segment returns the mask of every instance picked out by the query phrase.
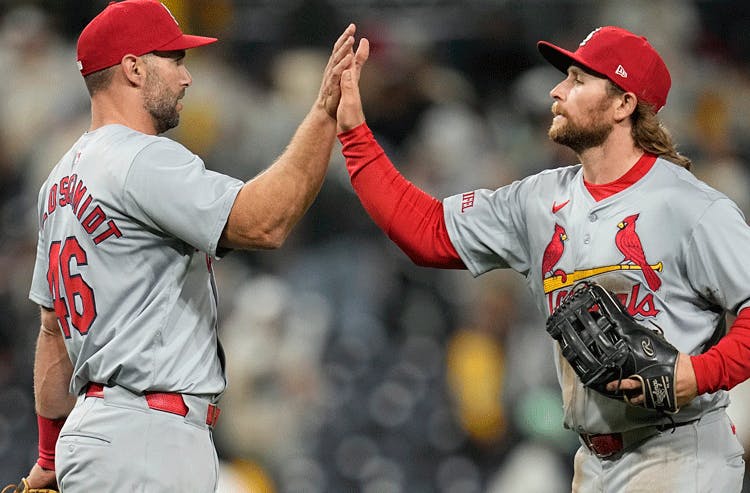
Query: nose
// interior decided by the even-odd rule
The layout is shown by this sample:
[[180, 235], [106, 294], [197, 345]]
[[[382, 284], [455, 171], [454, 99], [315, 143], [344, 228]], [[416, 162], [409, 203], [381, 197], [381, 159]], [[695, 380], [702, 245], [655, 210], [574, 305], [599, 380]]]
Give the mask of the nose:
[[193, 84], [192, 83], [192, 77], [190, 73], [187, 68], [183, 65], [182, 68], [183, 72], [182, 77], [182, 85], [186, 87], [188, 87]]
[[567, 79], [564, 79], [554, 87], [552, 89], [549, 94], [551, 98], [557, 101], [558, 100], [562, 100], [564, 95], [564, 86]]

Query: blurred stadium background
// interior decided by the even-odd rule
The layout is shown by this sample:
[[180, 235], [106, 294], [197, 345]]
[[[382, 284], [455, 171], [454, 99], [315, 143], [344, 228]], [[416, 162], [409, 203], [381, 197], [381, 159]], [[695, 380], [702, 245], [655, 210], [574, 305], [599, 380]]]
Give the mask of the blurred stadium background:
[[[220, 288], [221, 336], [228, 353], [229, 385], [215, 438], [222, 465], [221, 492], [552, 493], [569, 491], [576, 437], [561, 427], [560, 399], [543, 319], [531, 304], [521, 275], [497, 271], [473, 280], [467, 272], [444, 272], [416, 267], [372, 225], [351, 191], [337, 146], [327, 181], [318, 199], [282, 250], [235, 253], [215, 264]], [[248, 180], [277, 157], [313, 100], [331, 43], [349, 21], [374, 45], [361, 83], [369, 124], [405, 176], [438, 197], [478, 188], [494, 188], [541, 169], [575, 162], [575, 156], [546, 140], [551, 89], [561, 76], [536, 53], [535, 42], [542, 38], [572, 48], [596, 26], [616, 24], [647, 36], [665, 58], [673, 77], [673, 88], [662, 116], [684, 153], [694, 159], [694, 172], [734, 199], [746, 213], [750, 212], [750, 35], [750, 4], [744, 1], [384, 0], [165, 0], [185, 31], [217, 36], [221, 42], [188, 54], [187, 64], [195, 82], [187, 94], [181, 125], [169, 135], [202, 156], [208, 167]], [[25, 472], [36, 456], [36, 425], [33, 412], [32, 365], [38, 310], [27, 298], [36, 243], [35, 206], [38, 187], [64, 150], [88, 127], [89, 100], [75, 65], [75, 40], [85, 23], [104, 7], [107, 1], [1, 1], [0, 13], [0, 339], [0, 479], [7, 483]], [[750, 450], [750, 392], [746, 383], [734, 390], [731, 411], [746, 447]]]

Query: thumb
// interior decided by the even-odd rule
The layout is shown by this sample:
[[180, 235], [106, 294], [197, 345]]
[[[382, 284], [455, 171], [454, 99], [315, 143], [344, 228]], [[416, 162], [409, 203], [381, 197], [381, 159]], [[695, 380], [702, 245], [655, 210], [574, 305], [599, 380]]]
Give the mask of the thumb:
[[342, 81], [342, 86], [344, 86], [348, 89], [351, 89], [353, 85], [353, 77], [352, 70], [350, 69], [346, 69], [348, 70], [343, 71], [341, 79]]

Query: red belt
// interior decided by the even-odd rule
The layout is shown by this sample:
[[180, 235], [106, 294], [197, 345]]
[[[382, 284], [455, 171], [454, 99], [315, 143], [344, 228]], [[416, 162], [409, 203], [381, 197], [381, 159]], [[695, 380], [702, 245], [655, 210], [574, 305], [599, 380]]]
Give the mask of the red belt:
[[[188, 413], [188, 408], [181, 394], [175, 393], [147, 392], [144, 394], [148, 407], [152, 409], [179, 415], [185, 417]], [[210, 403], [207, 410], [206, 423], [209, 427], [214, 427], [218, 419], [220, 412], [220, 408]], [[86, 396], [100, 398], [104, 398], [104, 385], [97, 383], [89, 383], [86, 388]]]
[[620, 452], [624, 447], [623, 437], [621, 433], [614, 433], [610, 434], [580, 434], [581, 437], [585, 445], [599, 458], [608, 458]]

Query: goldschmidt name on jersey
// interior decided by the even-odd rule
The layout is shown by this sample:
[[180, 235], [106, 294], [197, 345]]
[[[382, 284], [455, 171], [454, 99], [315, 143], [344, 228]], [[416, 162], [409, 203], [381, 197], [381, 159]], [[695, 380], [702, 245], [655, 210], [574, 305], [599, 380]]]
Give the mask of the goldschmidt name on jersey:
[[82, 179], [79, 180], [77, 174], [62, 177], [59, 182], [52, 185], [49, 191], [46, 210], [42, 218], [42, 229], [46, 222], [47, 218], [59, 208], [70, 206], [74, 214], [86, 232], [93, 237], [93, 242], [98, 245], [112, 236], [119, 238], [122, 234], [115, 221], [108, 218], [101, 206], [97, 204]]

